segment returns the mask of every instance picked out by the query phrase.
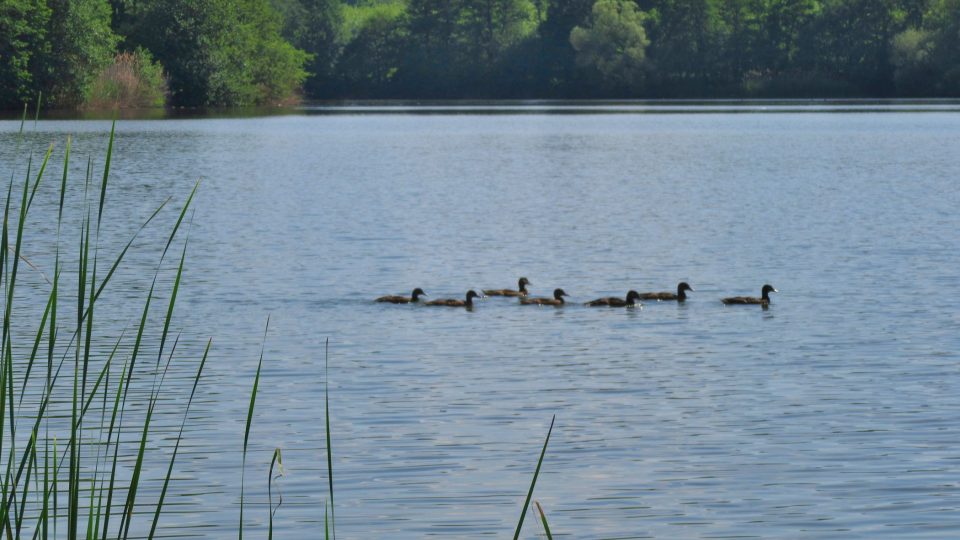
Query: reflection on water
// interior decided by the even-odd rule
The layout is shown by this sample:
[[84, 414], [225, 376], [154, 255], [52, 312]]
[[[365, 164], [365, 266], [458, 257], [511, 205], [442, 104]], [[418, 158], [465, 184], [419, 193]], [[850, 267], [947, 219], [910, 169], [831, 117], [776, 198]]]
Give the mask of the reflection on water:
[[[272, 317], [246, 475], [252, 527], [265, 526], [267, 474], [273, 448], [282, 447], [286, 475], [276, 483], [284, 496], [274, 524], [288, 537], [318, 530], [326, 498], [323, 342], [331, 339], [330, 380], [338, 531], [345, 538], [483, 537], [513, 531], [551, 415], [558, 417], [535, 496], [545, 508], [552, 530], [575, 538], [844, 537], [955, 537], [960, 529], [956, 441], [960, 439], [957, 296], [960, 118], [951, 104], [868, 105], [857, 114], [835, 113], [853, 105], [771, 105], [766, 114], [710, 114], [743, 107], [678, 105], [669, 115], [646, 114], [646, 105], [577, 106], [577, 115], [551, 114], [563, 105], [420, 115], [417, 110], [307, 108], [301, 116], [133, 121], [119, 124], [103, 244], [119, 246], [138, 223], [170, 195], [181, 198], [202, 178], [177, 314], [184, 358], [214, 337], [213, 352], [185, 434], [164, 535], [224, 536], [236, 530], [243, 424], [265, 319]], [[461, 298], [464, 290], [507, 286], [528, 275], [538, 297], [560, 286], [571, 295], [565, 307], [518, 307], [516, 298], [482, 298], [472, 311], [374, 303], [373, 298], [423, 288], [434, 298]], [[173, 211], [147, 230], [129, 261], [137, 270], [118, 277], [110, 324], [121, 330], [137, 317], [156, 261], [146, 246], [163, 242]], [[100, 161], [110, 123], [102, 121], [41, 121], [22, 144], [36, 152], [73, 134], [78, 179], [89, 155]], [[695, 287], [687, 302], [646, 302], [643, 309], [586, 308], [581, 302], [636, 290], [668, 290], [683, 279]], [[721, 305], [723, 296], [756, 295], [766, 281], [781, 289], [769, 308]], [[10, 177], [19, 122], [0, 122], [0, 171]], [[53, 182], [38, 193], [36, 217], [58, 204]], [[173, 387], [188, 386], [195, 362], [173, 366]], [[174, 404], [158, 413], [171, 431], [180, 419]], [[56, 234], [51, 224], [35, 226], [38, 243]], [[49, 270], [52, 254], [37, 251], [30, 258]], [[25, 277], [38, 296], [46, 292], [43, 279]], [[535, 520], [526, 521], [526, 538], [535, 536]]]

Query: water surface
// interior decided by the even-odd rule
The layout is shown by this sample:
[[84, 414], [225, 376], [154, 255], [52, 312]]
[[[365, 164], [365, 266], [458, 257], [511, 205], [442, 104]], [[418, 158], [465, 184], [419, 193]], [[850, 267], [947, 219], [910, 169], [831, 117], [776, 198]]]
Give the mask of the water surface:
[[[337, 529], [342, 538], [505, 537], [514, 529], [551, 416], [558, 417], [536, 492], [555, 534], [569, 538], [951, 538], [960, 533], [960, 373], [958, 367], [960, 231], [960, 113], [948, 104], [878, 105], [859, 111], [843, 107], [736, 108], [577, 107], [574, 115], [514, 106], [488, 111], [435, 108], [427, 111], [312, 108], [283, 117], [126, 121], [119, 123], [103, 241], [110, 254], [167, 196], [181, 202], [200, 178], [177, 317], [184, 355], [197, 357], [208, 336], [215, 344], [177, 465], [164, 535], [217, 536], [235, 535], [244, 419], [266, 318], [270, 325], [247, 472], [250, 527], [265, 527], [267, 468], [274, 447], [283, 448], [285, 471], [275, 525], [286, 538], [317, 534], [327, 487], [323, 420], [324, 342], [329, 337]], [[101, 167], [108, 121], [40, 121], [15, 145], [18, 122], [0, 122], [0, 172], [21, 177], [26, 149], [41, 150], [73, 134], [74, 178], [82, 179], [86, 155]], [[519, 276], [529, 277], [538, 296], [563, 286], [573, 303], [561, 309], [529, 307], [504, 298], [485, 298], [473, 311], [375, 304], [372, 298], [422, 287], [433, 297], [461, 297], [467, 289], [514, 287]], [[113, 339], [138, 316], [168, 226], [177, 217], [172, 206], [143, 235], [110, 301]], [[594, 309], [579, 304], [595, 297], [673, 288], [683, 279], [696, 289], [687, 303], [648, 303], [641, 309]], [[53, 232], [39, 216], [56, 212], [58, 165], [51, 164], [51, 178], [38, 195], [36, 241], [49, 247]], [[781, 290], [769, 308], [721, 305], [721, 296], [756, 294], [767, 281]], [[187, 386], [195, 363], [174, 366], [173, 386]], [[51, 252], [28, 253], [42, 269], [52, 267]], [[176, 426], [180, 415], [172, 403], [160, 424]], [[26, 278], [39, 298], [50, 287], [35, 276]], [[538, 525], [530, 518], [524, 537], [534, 537]], [[83, 199], [79, 179], [70, 201]]]

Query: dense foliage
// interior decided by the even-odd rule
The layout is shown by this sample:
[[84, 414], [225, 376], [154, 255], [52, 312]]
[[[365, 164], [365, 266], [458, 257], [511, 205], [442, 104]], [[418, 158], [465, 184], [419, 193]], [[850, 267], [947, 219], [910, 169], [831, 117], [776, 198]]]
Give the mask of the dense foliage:
[[156, 61], [168, 81], [170, 103], [177, 105], [238, 105], [276, 103], [303, 95], [314, 98], [648, 97], [960, 96], [960, 0], [135, 0], [0, 0], [0, 107], [17, 107], [41, 91], [58, 105], [73, 106], [90, 100], [91, 87], [120, 54], [139, 48]]

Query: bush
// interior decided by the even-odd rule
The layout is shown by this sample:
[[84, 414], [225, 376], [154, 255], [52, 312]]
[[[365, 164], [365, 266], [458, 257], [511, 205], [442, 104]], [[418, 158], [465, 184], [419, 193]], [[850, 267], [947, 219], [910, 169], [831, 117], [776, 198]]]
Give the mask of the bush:
[[142, 48], [138, 48], [132, 52], [122, 52], [116, 55], [113, 63], [103, 70], [94, 81], [85, 107], [98, 109], [109, 108], [139, 108], [164, 107], [168, 91], [167, 81], [161, 65], [153, 60], [149, 52]]

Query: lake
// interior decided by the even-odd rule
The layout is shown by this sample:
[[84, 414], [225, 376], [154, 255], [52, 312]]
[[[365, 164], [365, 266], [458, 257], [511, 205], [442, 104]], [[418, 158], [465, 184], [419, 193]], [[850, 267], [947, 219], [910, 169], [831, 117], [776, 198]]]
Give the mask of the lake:
[[[552, 416], [557, 420], [535, 491], [557, 538], [952, 538], [960, 535], [960, 236], [960, 106], [951, 104], [615, 105], [304, 107], [295, 114], [247, 118], [127, 120], [118, 123], [101, 243], [103, 260], [112, 260], [135, 230], [168, 196], [174, 199], [138, 238], [104, 303], [98, 347], [108, 353], [124, 328], [126, 352], [169, 230], [196, 180], [202, 180], [188, 222], [189, 242], [173, 327], [182, 333], [167, 385], [175, 397], [158, 405], [158, 430], [174, 435], [203, 345], [213, 337], [213, 347], [186, 429], [160, 529], [163, 536], [224, 537], [236, 535], [244, 423], [262, 342], [264, 361], [246, 468], [247, 533], [265, 536], [268, 468], [275, 447], [283, 451], [284, 476], [273, 483], [278, 537], [314, 537], [323, 525], [327, 486], [324, 422], [324, 344], [329, 339], [329, 382], [337, 531], [342, 538], [507, 537], [516, 525]], [[0, 174], [22, 180], [28, 154], [56, 144], [46, 180], [37, 194], [25, 256], [50, 276], [64, 141], [74, 135], [66, 220], [76, 225], [82, 216], [86, 159], [91, 156], [95, 192], [102, 169], [110, 122], [40, 119], [16, 142], [20, 121], [0, 121]], [[433, 298], [462, 298], [467, 289], [515, 288], [518, 277], [528, 276], [538, 297], [562, 286], [570, 296], [564, 308], [520, 306], [514, 298], [483, 298], [473, 310], [374, 303], [373, 298], [422, 288]], [[645, 302], [643, 309], [587, 308], [583, 302], [628, 291], [672, 291], [681, 280], [695, 287], [687, 302]], [[23, 316], [38, 317], [50, 288], [38, 272], [23, 267]], [[758, 295], [765, 282], [779, 288], [769, 308], [722, 305], [721, 296]], [[149, 467], [143, 502], [155, 501], [166, 461]], [[521, 537], [544, 537], [531, 512]], [[174, 266], [183, 243], [177, 242], [163, 268]], [[159, 436], [150, 443], [168, 454], [171, 441]], [[66, 263], [63, 282], [75, 281], [75, 263]], [[162, 293], [153, 308], [162, 315], [169, 293]], [[62, 241], [75, 251], [76, 228]], [[171, 288], [167, 271], [157, 287]]]

